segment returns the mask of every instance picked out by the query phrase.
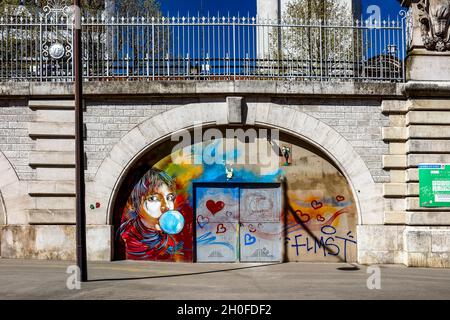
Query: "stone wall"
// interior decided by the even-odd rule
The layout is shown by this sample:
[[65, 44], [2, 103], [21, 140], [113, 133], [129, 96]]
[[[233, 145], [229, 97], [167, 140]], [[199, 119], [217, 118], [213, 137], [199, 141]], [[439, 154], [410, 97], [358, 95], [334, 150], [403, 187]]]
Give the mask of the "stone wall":
[[[242, 96], [249, 111], [248, 126], [257, 121], [292, 131], [331, 153], [348, 178], [355, 178], [354, 192], [364, 191], [357, 195], [361, 212], [371, 212], [364, 219], [360, 216], [358, 252], [360, 262], [371, 262], [401, 263], [398, 257], [403, 247], [403, 238], [395, 236], [402, 227], [383, 226], [384, 217], [378, 191], [384, 182], [390, 182], [390, 174], [383, 166], [382, 158], [389, 153], [388, 145], [382, 140], [382, 128], [393, 124], [391, 115], [382, 113], [382, 96], [402, 98], [398, 85], [361, 85], [346, 83], [331, 86], [327, 84], [304, 84], [264, 82], [221, 83], [193, 84], [177, 83], [160, 86], [146, 83], [139, 87], [140, 95], [125, 93], [134, 90], [133, 84], [126, 83], [119, 89], [116, 84], [104, 84], [97, 93], [89, 83], [86, 87], [85, 116], [86, 134], [85, 147], [87, 163], [87, 218], [91, 235], [98, 234], [100, 238], [87, 244], [91, 260], [108, 260], [112, 258], [112, 236], [110, 208], [115, 185], [133, 157], [146, 145], [142, 133], [134, 133], [137, 127], [161, 121], [169, 127], [194, 125], [185, 121], [216, 119], [223, 125], [228, 119], [222, 119], [222, 110], [226, 110], [229, 96]], [[27, 123], [22, 130], [2, 132], [6, 141], [15, 135], [22, 136], [29, 149], [18, 158], [8, 158], [18, 175], [23, 187], [17, 188], [26, 204], [21, 210], [20, 219], [12, 217], [2, 231], [2, 257], [69, 259], [74, 257], [75, 190], [74, 185], [74, 142], [73, 101], [66, 99], [70, 88], [63, 84], [54, 84], [52, 91], [57, 93], [52, 100], [39, 95], [30, 95], [7, 103], [13, 106], [0, 108], [0, 115], [12, 111], [26, 116]], [[148, 133], [163, 135], [161, 128], [149, 128]], [[384, 242], [375, 241], [381, 234], [389, 234]], [[25, 91], [50, 92], [30, 86]], [[101, 208], [88, 209], [98, 201]], [[14, 210], [6, 204], [7, 215]], [[3, 88], [4, 98], [8, 98], [8, 91]]]
[[401, 229], [403, 236], [403, 261], [406, 265], [430, 267], [450, 267], [450, 249], [449, 245], [450, 237], [450, 208], [424, 208], [419, 205], [419, 182], [418, 165], [422, 163], [450, 163], [449, 130], [450, 126], [450, 107], [446, 99], [409, 96], [411, 97], [405, 101], [384, 101], [382, 111], [390, 117], [390, 126], [383, 129], [383, 139], [389, 143], [389, 154], [383, 158], [383, 167], [390, 172], [390, 182], [384, 185], [384, 197], [386, 198], [385, 223], [395, 225], [407, 225]]

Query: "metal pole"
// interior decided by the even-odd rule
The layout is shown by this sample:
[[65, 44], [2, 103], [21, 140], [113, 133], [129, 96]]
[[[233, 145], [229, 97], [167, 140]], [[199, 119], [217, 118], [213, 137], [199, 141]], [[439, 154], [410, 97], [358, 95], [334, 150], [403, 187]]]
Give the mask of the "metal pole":
[[75, 140], [76, 162], [76, 235], [77, 257], [77, 265], [80, 271], [80, 278], [81, 282], [87, 282], [88, 278], [87, 271], [86, 234], [85, 190], [85, 181], [84, 172], [85, 168], [84, 161], [83, 109], [82, 100], [82, 80], [83, 75], [82, 60], [81, 18], [81, 7], [80, 0], [74, 0], [73, 3], [75, 10], [75, 24], [73, 29], [74, 67], [75, 111]]
[[281, 24], [282, 14], [281, 10], [282, 10], [281, 4], [281, 0], [278, 0], [277, 3], [277, 10], [278, 38], [278, 75], [281, 76], [282, 76], [282, 71], [281, 73], [282, 67], [282, 35]]

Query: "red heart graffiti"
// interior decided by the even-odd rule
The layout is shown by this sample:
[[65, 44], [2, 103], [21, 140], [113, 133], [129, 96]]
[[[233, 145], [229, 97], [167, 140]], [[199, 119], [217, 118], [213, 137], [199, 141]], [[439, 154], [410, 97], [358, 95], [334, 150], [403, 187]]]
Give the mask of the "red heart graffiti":
[[208, 200], [206, 203], [206, 206], [207, 208], [213, 215], [220, 211], [224, 208], [225, 204], [223, 201], [218, 201], [216, 202], [212, 200]]
[[323, 216], [319, 215], [317, 215], [316, 219], [318, 220], [316, 221], [324, 222], [325, 220], [325, 218]]
[[223, 224], [221, 224], [217, 225], [217, 227], [216, 234], [225, 233], [227, 229], [226, 228]]
[[303, 223], [306, 223], [310, 221], [310, 215], [302, 212], [301, 210], [296, 210], [296, 212], [299, 216], [300, 214], [300, 218]]
[[312, 208], [316, 210], [322, 208], [323, 204], [324, 203], [315, 200], [314, 199], [311, 203]]
[[252, 233], [256, 232], [256, 229], [251, 223], [248, 227], [250, 232]]
[[340, 195], [338, 195], [337, 197], [336, 195], [336, 199], [339, 203], [340, 202], [345, 200], [345, 197]]

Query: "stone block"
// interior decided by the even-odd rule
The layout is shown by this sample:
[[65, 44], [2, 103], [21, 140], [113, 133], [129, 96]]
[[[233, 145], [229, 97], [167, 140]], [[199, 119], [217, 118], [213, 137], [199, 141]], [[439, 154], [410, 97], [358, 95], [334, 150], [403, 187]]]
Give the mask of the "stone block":
[[40, 139], [36, 139], [35, 150], [38, 151], [69, 151], [75, 153], [75, 140], [73, 139], [44, 139], [38, 138]]
[[409, 134], [409, 138], [414, 139], [412, 138], [425, 139], [445, 139], [449, 137], [450, 135], [450, 126], [441, 126], [435, 125], [437, 126], [423, 125], [412, 125], [408, 127]]
[[405, 100], [383, 100], [382, 103], [382, 112], [385, 113], [391, 114], [392, 113], [406, 113], [408, 110], [408, 106]]
[[357, 225], [358, 245], [358, 251], [395, 251], [399, 249], [398, 234], [399, 230], [397, 226], [377, 225]]
[[406, 176], [407, 182], [419, 182], [418, 169], [416, 168], [411, 168], [406, 170]]
[[28, 210], [28, 218], [29, 224], [55, 225], [64, 224], [75, 224], [76, 222], [75, 209], [44, 209], [38, 208], [40, 209], [32, 209]]
[[106, 158], [103, 162], [98, 171], [96, 175], [95, 180], [99, 184], [111, 189], [111, 190], [114, 188], [121, 173], [124, 169], [124, 167], [118, 164], [109, 158]]
[[53, 180], [54, 181], [65, 181], [69, 180], [74, 181], [75, 179], [75, 168], [55, 168], [37, 167], [36, 170], [36, 180], [41, 181]]
[[402, 155], [406, 154], [406, 144], [402, 142], [390, 142], [389, 145], [389, 154], [392, 155]]
[[402, 155], [383, 155], [382, 161], [384, 170], [385, 169], [392, 169], [390, 168], [397, 169], [402, 169], [407, 167], [406, 156]]
[[403, 127], [383, 127], [382, 130], [382, 139], [385, 141], [406, 141], [408, 137], [408, 133], [407, 128]]
[[[196, 118], [202, 121], [202, 123], [214, 123], [217, 125], [223, 125], [228, 124], [228, 109], [226, 103], [216, 103], [214, 104], [210, 104], [210, 108], [205, 109], [198, 106], [197, 113], [200, 117]], [[187, 123], [183, 127], [194, 125], [192, 123]]]
[[418, 212], [406, 212], [406, 224], [410, 225], [425, 226], [450, 226], [450, 212], [428, 211], [422, 211]]
[[75, 125], [70, 123], [44, 122], [30, 122], [28, 125], [28, 132], [30, 137], [75, 137]]
[[409, 153], [450, 153], [450, 140], [418, 140], [410, 139], [406, 144], [406, 152]]
[[431, 232], [429, 229], [411, 228], [406, 228], [404, 231], [404, 250], [409, 253], [413, 252], [426, 254], [431, 251]]
[[118, 144], [123, 143], [123, 145], [135, 155], [137, 154], [148, 145], [148, 141], [141, 131], [136, 127], [128, 132], [121, 140]]
[[385, 203], [384, 210], [387, 211], [405, 211], [406, 207], [405, 200], [404, 198], [385, 198], [384, 205]]
[[403, 197], [406, 195], [407, 191], [407, 187], [406, 183], [385, 183], [383, 186], [383, 195], [386, 197]]
[[33, 195], [75, 195], [75, 181], [46, 181], [30, 181], [28, 184], [28, 194]]
[[63, 210], [71, 209], [75, 210], [75, 197], [63, 196], [54, 197], [50, 196], [35, 196], [33, 198], [36, 204], [36, 206], [35, 204], [36, 209], [65, 209]]
[[31, 197], [26, 193], [27, 185], [27, 181], [19, 181], [2, 188], [1, 193], [6, 210], [7, 216], [7, 224], [28, 224], [28, 219], [26, 210], [34, 207], [34, 203]]
[[241, 124], [245, 121], [246, 115], [244, 112], [246, 108], [243, 97], [227, 97], [226, 99], [228, 106], [228, 123], [235, 124]]
[[141, 132], [145, 138], [148, 142], [149, 143], [153, 142], [153, 141], [157, 140], [161, 137], [159, 131], [152, 125], [150, 120], [147, 120], [138, 125], [138, 128]]
[[431, 233], [432, 240], [432, 244], [431, 251], [434, 253], [446, 253], [450, 254], [450, 227], [444, 230], [432, 230], [432, 235]]
[[74, 109], [75, 107], [75, 101], [73, 100], [32, 100], [28, 101], [28, 106], [33, 109]]
[[406, 214], [404, 211], [385, 211], [384, 214], [384, 223], [388, 225], [401, 225], [405, 224], [406, 216], [405, 218]]
[[87, 256], [88, 260], [93, 261], [111, 261], [113, 257], [113, 239], [114, 237], [113, 226], [109, 225], [104, 225], [94, 226], [90, 225], [87, 226], [86, 235], [88, 245], [87, 246]]
[[429, 124], [438, 125], [445, 125], [450, 124], [450, 112], [428, 111], [410, 111], [406, 116], [406, 121], [407, 125]]
[[404, 170], [390, 170], [389, 175], [390, 173], [390, 182], [395, 183], [405, 183], [406, 181], [406, 171]]
[[418, 197], [419, 195], [419, 184], [417, 183], [408, 183], [407, 186], [407, 196], [414, 197]]
[[29, 153], [29, 164], [31, 167], [44, 166], [75, 166], [75, 155], [73, 152], [57, 151], [33, 151]]
[[409, 110], [415, 110], [413, 111], [422, 110], [427, 110], [446, 111], [450, 111], [450, 104], [448, 100], [446, 99], [433, 99], [435, 100], [427, 99], [412, 99], [408, 101]]
[[71, 123], [75, 123], [75, 112], [71, 110], [39, 110], [35, 111], [35, 118], [34, 120], [38, 122], [46, 122]]
[[409, 211], [433, 211], [431, 212], [440, 211], [450, 211], [450, 207], [421, 207], [419, 197], [408, 197], [406, 200], [406, 209]]
[[253, 81], [241, 80], [239, 81], [235, 81], [234, 84], [234, 93], [238, 94], [251, 93], [259, 94], [272, 93], [276, 93], [279, 89], [278, 85], [276, 81]]
[[450, 154], [410, 154], [407, 156], [408, 162], [408, 167], [416, 167], [420, 164], [425, 163], [450, 163]]
[[405, 115], [391, 114], [389, 116], [389, 121], [390, 127], [406, 127], [406, 119]]
[[[412, 54], [411, 53], [407, 62], [407, 79], [410, 81], [437, 81], [439, 82], [450, 81], [450, 56], [443, 54], [444, 55], [430, 54], [430, 51], [426, 51], [414, 50]], [[433, 66], [432, 70], [429, 66]]]
[[128, 163], [133, 159], [136, 154], [133, 150], [130, 149], [128, 143], [122, 140], [117, 143], [114, 146], [111, 150], [111, 151], [109, 155], [109, 159], [117, 164], [123, 168], [125, 168]]
[[200, 94], [222, 93], [231, 93], [235, 92], [235, 83], [232, 81], [219, 81], [221, 82], [213, 81], [199, 81], [195, 82], [195, 93]]
[[[266, 123], [268, 122], [268, 118], [269, 112], [271, 105], [271, 103], [267, 103], [264, 102], [256, 104], [255, 103], [254, 108], [252, 114], [254, 114], [253, 124], [254, 123]], [[305, 118], [306, 120], [306, 115], [297, 113], [296, 116], [297, 118], [300, 114], [301, 115], [301, 119]], [[298, 129], [304, 128], [301, 126], [297, 126]]]

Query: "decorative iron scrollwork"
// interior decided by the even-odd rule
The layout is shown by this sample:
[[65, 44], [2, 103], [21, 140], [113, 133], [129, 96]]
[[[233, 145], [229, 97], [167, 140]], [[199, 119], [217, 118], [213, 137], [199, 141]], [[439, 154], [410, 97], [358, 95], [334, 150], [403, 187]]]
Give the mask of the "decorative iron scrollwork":
[[450, 0], [419, 0], [417, 7], [419, 11], [419, 21], [421, 25], [421, 34], [423, 43], [426, 49], [442, 52], [450, 50], [450, 36], [449, 32], [450, 16]]
[[57, 43], [54, 43], [50, 46], [49, 51], [50, 56], [54, 59], [58, 59], [62, 58], [65, 54], [65, 50], [64, 46], [60, 43], [56, 42]]

